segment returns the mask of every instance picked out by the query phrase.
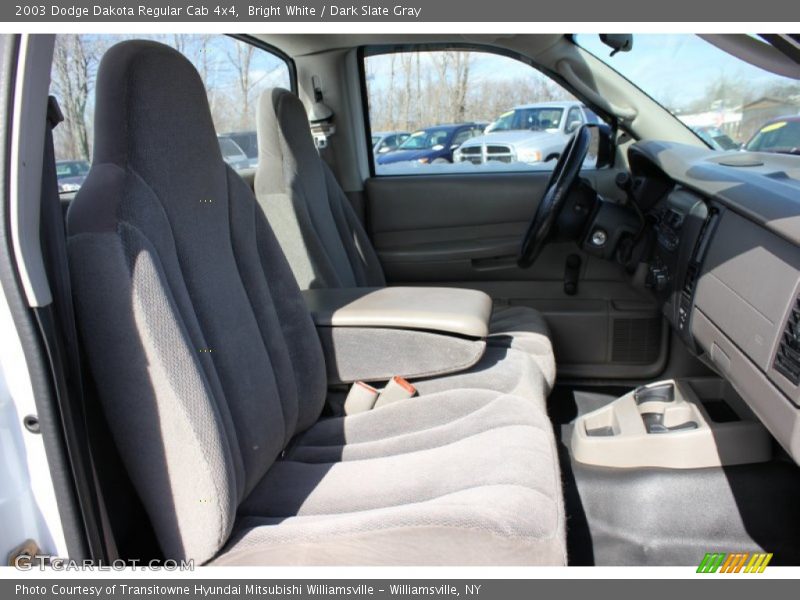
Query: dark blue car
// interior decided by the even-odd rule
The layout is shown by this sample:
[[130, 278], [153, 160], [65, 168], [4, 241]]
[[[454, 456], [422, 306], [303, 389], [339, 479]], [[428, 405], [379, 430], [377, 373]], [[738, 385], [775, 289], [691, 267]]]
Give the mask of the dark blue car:
[[398, 162], [415, 161], [423, 164], [444, 163], [453, 162], [453, 151], [469, 138], [482, 134], [482, 127], [474, 122], [455, 125], [441, 125], [419, 130], [410, 135], [397, 149], [377, 157], [377, 165], [385, 165]]

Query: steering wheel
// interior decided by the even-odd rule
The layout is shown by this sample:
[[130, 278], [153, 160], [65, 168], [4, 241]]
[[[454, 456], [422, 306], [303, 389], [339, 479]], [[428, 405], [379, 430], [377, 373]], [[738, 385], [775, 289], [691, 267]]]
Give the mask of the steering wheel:
[[576, 181], [588, 153], [591, 141], [591, 134], [589, 126], [585, 124], [579, 127], [567, 143], [563, 151], [559, 157], [531, 222], [525, 234], [517, 261], [518, 267], [527, 268], [533, 263], [540, 253], [559, 215], [563, 209], [570, 192]]

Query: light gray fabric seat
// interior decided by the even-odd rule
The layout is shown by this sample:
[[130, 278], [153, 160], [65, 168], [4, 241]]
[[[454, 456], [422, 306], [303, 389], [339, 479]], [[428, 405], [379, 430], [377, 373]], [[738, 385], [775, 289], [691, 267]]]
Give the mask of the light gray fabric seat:
[[[240, 507], [239, 530], [214, 564], [291, 564], [448, 565], [494, 564], [517, 565], [566, 562], [561, 532], [564, 516], [560, 499], [552, 495], [559, 487], [559, 472], [551, 458], [553, 450], [548, 433], [550, 423], [541, 411], [531, 411], [525, 399], [472, 390], [462, 395], [444, 393], [386, 406], [381, 409], [345, 418], [323, 421], [303, 434]], [[318, 482], [309, 494], [308, 481]]]
[[459, 389], [437, 380], [424, 396], [348, 417], [321, 419], [326, 393], [325, 364], [320, 342], [292, 272], [250, 189], [222, 160], [202, 82], [191, 64], [176, 51], [155, 42], [130, 41], [113, 46], [103, 58], [97, 77], [93, 166], [68, 213], [68, 246], [78, 322], [92, 377], [123, 462], [151, 520], [165, 557], [231, 564], [565, 564], [564, 516], [554, 439], [545, 412], [530, 400], [485, 389]]
[[[259, 150], [259, 160], [254, 186], [258, 201], [274, 230], [301, 289], [341, 287], [379, 287], [387, 284], [376, 253], [353, 209], [330, 169], [319, 156], [312, 137], [305, 108], [297, 97], [287, 90], [277, 88], [263, 92], [259, 100], [257, 122]], [[489, 343], [524, 351], [532, 356], [540, 368], [549, 388], [554, 384], [556, 374], [555, 359], [547, 325], [541, 314], [530, 307], [497, 307], [491, 318]]]

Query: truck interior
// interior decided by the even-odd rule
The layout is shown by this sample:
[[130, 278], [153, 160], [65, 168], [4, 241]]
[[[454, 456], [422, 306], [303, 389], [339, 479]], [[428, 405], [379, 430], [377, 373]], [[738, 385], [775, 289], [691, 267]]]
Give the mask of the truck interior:
[[[790, 153], [716, 149], [615, 66], [610, 50], [622, 50], [628, 65], [644, 59], [626, 37], [570, 35], [253, 34], [184, 40], [135, 36], [2, 36], [0, 89], [4, 94], [0, 279], [23, 348], [36, 404], [36, 425], [25, 434], [42, 438], [70, 557], [103, 561], [166, 558], [212, 565], [526, 565], [587, 566], [697, 565], [707, 552], [770, 552], [773, 565], [800, 565], [800, 157]], [[404, 162], [377, 165], [372, 133], [414, 132], [446, 121], [467, 122], [485, 160], [459, 162], [458, 146], [432, 147]], [[794, 45], [749, 36], [713, 35], [691, 41], [796, 86], [800, 68]], [[546, 131], [568, 122], [563, 150], [543, 156], [530, 140], [544, 129], [491, 132], [490, 121], [511, 108], [538, 102], [537, 88], [552, 102], [577, 100], [575, 116], [554, 114]], [[494, 60], [544, 83], [525, 88], [521, 79], [492, 79]], [[59, 182], [56, 162], [89, 160], [86, 175]], [[243, 150], [234, 165], [220, 151], [222, 132]], [[85, 79], [89, 91], [80, 107], [66, 84]], [[98, 58], [91, 72], [67, 71], [91, 55]], [[193, 44], [225, 44], [234, 50], [197, 51]], [[218, 81], [237, 67], [230, 89]]]

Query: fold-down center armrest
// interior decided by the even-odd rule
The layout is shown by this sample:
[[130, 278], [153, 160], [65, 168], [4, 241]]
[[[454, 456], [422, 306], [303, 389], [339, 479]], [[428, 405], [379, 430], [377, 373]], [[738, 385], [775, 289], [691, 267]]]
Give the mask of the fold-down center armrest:
[[488, 334], [488, 325], [492, 308], [492, 302], [489, 296], [479, 291], [454, 288], [420, 287], [387, 287], [383, 288], [350, 288], [305, 290], [303, 294], [317, 326], [330, 327], [351, 327], [405, 329], [437, 332], [473, 338], [485, 338]]
[[413, 379], [460, 372], [473, 366], [483, 355], [492, 305], [491, 299], [483, 292], [453, 288], [403, 287], [381, 288], [314, 289], [303, 292], [305, 300], [315, 322], [324, 351], [329, 383], [336, 384], [357, 381], [385, 381], [395, 375]]

